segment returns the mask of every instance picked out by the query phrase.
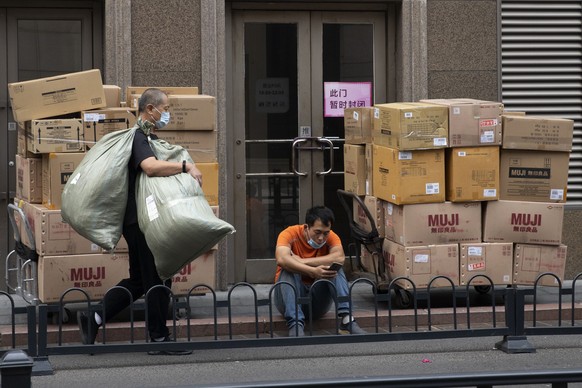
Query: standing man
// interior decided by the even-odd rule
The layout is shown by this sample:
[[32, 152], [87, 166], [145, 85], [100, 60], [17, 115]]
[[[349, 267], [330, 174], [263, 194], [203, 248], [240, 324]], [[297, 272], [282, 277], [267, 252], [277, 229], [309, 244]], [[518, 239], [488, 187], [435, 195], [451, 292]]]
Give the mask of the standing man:
[[[349, 296], [349, 290], [348, 282], [342, 268], [345, 258], [344, 251], [339, 236], [333, 232], [331, 228], [335, 220], [333, 212], [329, 208], [322, 206], [315, 206], [306, 212], [305, 224], [288, 227], [279, 234], [275, 254], [277, 262], [277, 271], [275, 277], [275, 282], [287, 282], [293, 285], [297, 291], [297, 296], [289, 285], [281, 285], [275, 288], [275, 303], [278, 310], [286, 319], [289, 332], [289, 336], [303, 336], [306, 314], [301, 306], [296, 303], [296, 297], [303, 297], [307, 295], [314, 281], [321, 279], [328, 279], [334, 286], [338, 297]], [[321, 282], [314, 286], [312, 293], [312, 311], [314, 320], [319, 318], [328, 312], [333, 302], [334, 291], [328, 282]], [[366, 334], [349, 313], [349, 302], [340, 302], [337, 307], [338, 315], [341, 320], [340, 327], [340, 332], [344, 334]]]
[[[171, 288], [171, 279], [162, 282], [157, 272], [153, 255], [139, 226], [138, 221], [135, 189], [137, 176], [141, 171], [151, 177], [168, 176], [184, 173], [191, 174], [202, 186], [202, 174], [193, 163], [181, 162], [172, 162], [156, 159], [148, 141], [148, 134], [153, 140], [157, 139], [155, 132], [168, 124], [170, 120], [168, 96], [160, 89], [151, 88], [144, 91], [139, 100], [137, 127], [128, 166], [129, 176], [128, 199], [124, 218], [123, 235], [127, 242], [129, 251], [129, 277], [120, 281], [118, 285], [130, 291], [134, 301], [140, 298], [152, 287], [163, 284]], [[148, 295], [148, 312], [147, 319], [150, 338], [156, 342], [166, 342], [171, 341], [169, 329], [166, 324], [169, 302], [169, 294], [166, 289], [158, 288]], [[98, 329], [103, 324], [103, 317], [97, 313], [88, 315], [84, 312], [79, 312], [77, 317], [83, 344], [94, 344]], [[130, 305], [129, 295], [123, 290], [115, 289], [107, 294], [102, 302], [106, 319], [109, 320]], [[150, 354], [190, 354], [192, 351], [163, 351], [161, 352], [150, 352]]]

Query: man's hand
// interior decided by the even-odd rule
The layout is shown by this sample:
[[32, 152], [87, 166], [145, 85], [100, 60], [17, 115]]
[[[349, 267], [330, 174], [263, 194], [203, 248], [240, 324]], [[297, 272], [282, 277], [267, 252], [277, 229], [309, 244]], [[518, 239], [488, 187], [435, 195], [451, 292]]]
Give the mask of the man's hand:
[[332, 270], [328, 270], [329, 266], [325, 265], [319, 265], [321, 266], [313, 267], [311, 277], [317, 280], [320, 279], [333, 279], [337, 274], [337, 272]]
[[193, 164], [189, 163], [186, 164], [186, 169], [189, 174], [195, 179], [197, 180], [201, 188], [202, 186], [202, 174], [198, 168]]

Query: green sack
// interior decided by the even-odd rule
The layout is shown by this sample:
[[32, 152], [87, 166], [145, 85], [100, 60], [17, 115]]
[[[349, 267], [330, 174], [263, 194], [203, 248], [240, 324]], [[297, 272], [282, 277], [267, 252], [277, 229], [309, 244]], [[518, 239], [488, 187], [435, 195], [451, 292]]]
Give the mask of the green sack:
[[[136, 195], [139, 227], [144, 234], [148, 245], [154, 256], [156, 268], [160, 277], [164, 280], [170, 278], [186, 265], [209, 250], [227, 235], [235, 232], [233, 226], [215, 216], [210, 207], [198, 182], [189, 174], [178, 174], [166, 177], [149, 177], [143, 172], [138, 175], [136, 186]], [[162, 160], [180, 162], [184, 160], [192, 163], [192, 159], [186, 150], [180, 146], [170, 144], [163, 140], [150, 140], [150, 145], [158, 160]]]
[[62, 204], [61, 213], [63, 220], [69, 224], [75, 231], [92, 242], [107, 250], [113, 250], [121, 237], [128, 194], [128, 165], [132, 152], [133, 141], [137, 127], [109, 133], [97, 142], [86, 154], [65, 185], [62, 194]]

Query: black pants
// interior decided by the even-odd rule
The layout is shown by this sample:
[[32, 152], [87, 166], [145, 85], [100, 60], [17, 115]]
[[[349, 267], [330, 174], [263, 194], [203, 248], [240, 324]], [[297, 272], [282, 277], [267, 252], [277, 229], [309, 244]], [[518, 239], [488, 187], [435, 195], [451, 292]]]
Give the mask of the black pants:
[[[123, 228], [123, 235], [127, 242], [129, 250], [129, 277], [120, 281], [117, 285], [127, 289], [132, 295], [134, 302], [146, 293], [151, 287], [163, 284], [171, 288], [171, 279], [162, 282], [156, 270], [154, 258], [138, 225], [134, 224]], [[147, 316], [150, 338], [160, 338], [170, 335], [166, 323], [170, 299], [168, 290], [161, 288], [150, 291], [148, 298], [148, 312]], [[105, 310], [105, 315], [107, 322], [124, 309], [129, 306], [130, 302], [129, 296], [125, 290], [112, 289], [106, 296], [102, 302]]]

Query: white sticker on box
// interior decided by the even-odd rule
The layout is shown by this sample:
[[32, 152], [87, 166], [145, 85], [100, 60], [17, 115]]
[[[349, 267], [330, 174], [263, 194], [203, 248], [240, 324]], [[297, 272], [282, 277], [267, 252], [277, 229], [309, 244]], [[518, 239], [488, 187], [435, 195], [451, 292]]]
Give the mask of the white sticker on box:
[[84, 116], [84, 121], [87, 122], [98, 122], [99, 120], [103, 120], [107, 117], [106, 116], [105, 114], [92, 113], [85, 113]]
[[479, 246], [469, 246], [467, 250], [469, 256], [482, 256], [482, 254], [483, 248]]
[[399, 152], [398, 159], [401, 160], [412, 160], [412, 152]]
[[70, 180], [70, 184], [72, 185], [76, 184], [79, 179], [81, 174], [79, 173], [78, 172], [72, 180]]
[[493, 143], [495, 138], [494, 131], [485, 131], [481, 134], [480, 141], [482, 143]]
[[445, 137], [441, 138], [434, 138], [433, 141], [433, 145], [436, 146], [446, 146], [447, 144], [447, 138]]
[[466, 156], [466, 152], [464, 151], [459, 151], [458, 154], [459, 157], [464, 157]]
[[564, 198], [564, 190], [562, 189], [551, 189], [550, 195], [550, 199], [553, 200], [563, 200]]
[[158, 218], [160, 216], [159, 215], [155, 201], [155, 199], [153, 195], [151, 195], [146, 198], [146, 208], [148, 213], [149, 219], [150, 222]]
[[452, 110], [454, 115], [458, 115], [462, 112], [461, 111], [460, 107], [453, 107]]
[[379, 113], [379, 108], [374, 108], [374, 118], [379, 119], [380, 114]]
[[413, 112], [405, 112], [404, 115], [405, 118], [412, 118], [413, 116]]
[[393, 213], [393, 205], [391, 203], [387, 203], [387, 209], [388, 215], [392, 215]]
[[357, 122], [359, 119], [359, 115], [357, 111], [354, 111], [353, 114], [353, 120], [354, 118]]
[[497, 196], [496, 191], [496, 189], [484, 189], [483, 194], [484, 197], [495, 197]]
[[425, 187], [426, 187], [426, 194], [439, 194], [440, 190], [439, 185], [439, 183], [427, 183]]
[[510, 282], [510, 276], [508, 275], [504, 275], [503, 277], [503, 281], [507, 283], [508, 282]]
[[425, 254], [416, 254], [414, 257], [414, 262], [419, 263], [428, 263], [429, 261], [429, 255]]

